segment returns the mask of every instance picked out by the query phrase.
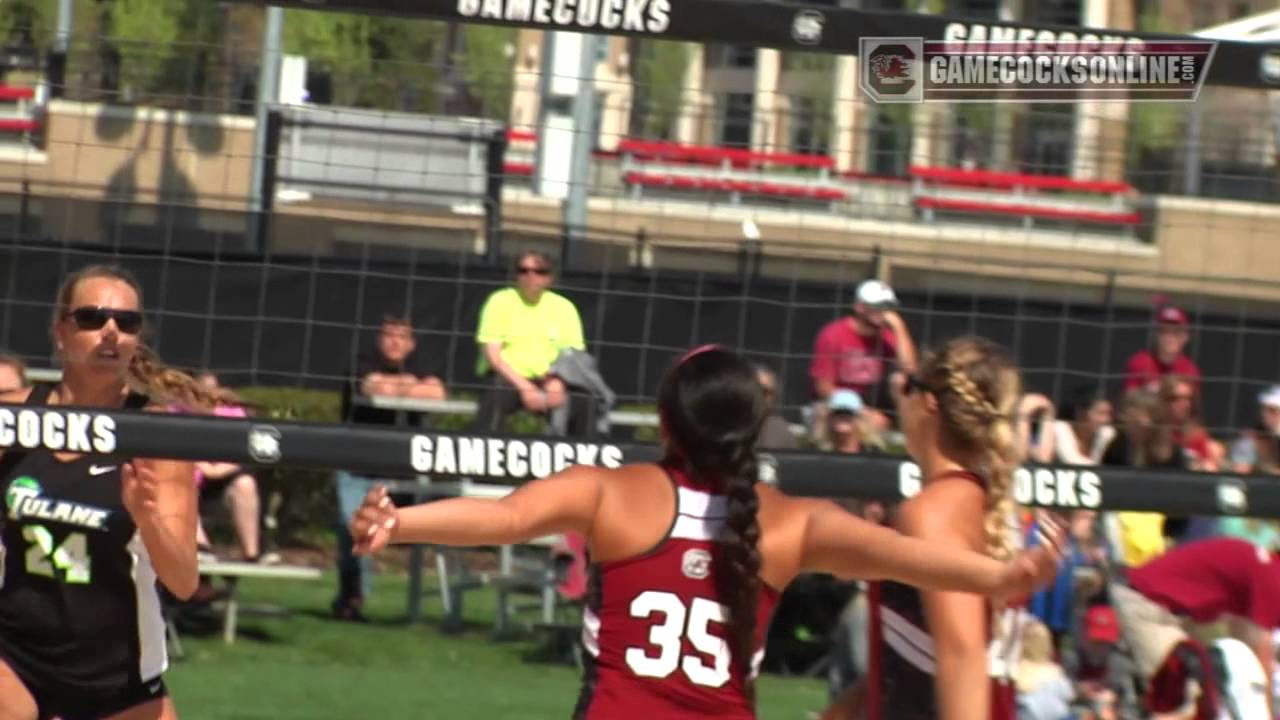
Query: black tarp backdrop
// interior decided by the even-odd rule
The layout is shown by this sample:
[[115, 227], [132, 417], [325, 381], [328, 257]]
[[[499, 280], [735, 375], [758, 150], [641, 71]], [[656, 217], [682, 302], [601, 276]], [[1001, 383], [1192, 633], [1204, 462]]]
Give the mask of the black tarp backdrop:
[[[1026, 39], [1073, 40], [1086, 34], [1150, 40], [1201, 39], [1183, 35], [1107, 30], [1038, 23], [1002, 22], [996, 23], [921, 13], [868, 11], [820, 4], [718, 0], [587, 0], [553, 4], [569, 11], [561, 14], [546, 0], [274, 0], [235, 0], [251, 4], [268, 4], [315, 10], [354, 11], [409, 16], [464, 23], [473, 22], [552, 30], [615, 34], [706, 42], [720, 42], [810, 51], [856, 54], [862, 37], [919, 37], [935, 40], [947, 39], [948, 25], [980, 25], [990, 38], [990, 28], [1027, 32]], [[1280, 87], [1280, 78], [1265, 78], [1262, 72], [1263, 57], [1280, 51], [1280, 44], [1220, 41], [1206, 79], [1207, 84], [1253, 87]], [[601, 8], [631, 9], [619, 15], [601, 13]], [[801, 24], [796, 17], [803, 12], [818, 20]], [[547, 18], [539, 20], [537, 8], [541, 6]], [[971, 28], [965, 36], [974, 36]]]
[[[369, 345], [383, 313], [409, 310], [419, 330], [419, 351], [435, 355], [455, 391], [474, 381], [474, 329], [484, 297], [505, 281], [505, 270], [473, 259], [444, 261], [405, 251], [384, 250], [376, 261], [307, 257], [211, 257], [139, 252], [120, 257], [108, 251], [13, 243], [0, 247], [0, 276], [8, 284], [0, 317], [0, 343], [40, 365], [49, 363], [49, 308], [59, 279], [67, 270], [97, 261], [119, 260], [139, 276], [157, 330], [153, 343], [166, 360], [181, 367], [218, 369], [228, 382], [336, 388], [354, 352]], [[598, 356], [606, 379], [623, 398], [652, 398], [662, 371], [678, 353], [695, 344], [720, 341], [772, 364], [785, 378], [785, 403], [796, 406], [808, 400], [807, 366], [814, 336], [843, 307], [856, 277], [842, 285], [682, 272], [622, 269], [612, 272], [569, 270], [560, 280], [560, 289], [580, 307], [591, 351]], [[974, 332], [1013, 348], [1030, 388], [1060, 399], [1078, 385], [1105, 380], [1113, 395], [1119, 390], [1126, 358], [1148, 340], [1149, 308], [1113, 308], [1070, 302], [961, 295], [903, 293], [904, 316], [924, 346], [953, 335]], [[1256, 390], [1280, 378], [1280, 322], [1245, 316], [1198, 315], [1191, 352], [1206, 375], [1204, 408], [1207, 422], [1216, 429], [1251, 424], [1257, 418]]]

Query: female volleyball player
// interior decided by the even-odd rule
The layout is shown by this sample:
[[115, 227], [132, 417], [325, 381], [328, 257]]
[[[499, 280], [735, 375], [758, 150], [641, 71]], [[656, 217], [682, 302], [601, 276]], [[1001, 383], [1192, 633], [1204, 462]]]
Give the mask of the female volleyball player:
[[[396, 510], [381, 487], [371, 491], [350, 525], [359, 552], [376, 552], [391, 542], [425, 542], [458, 545], [507, 544], [568, 530], [586, 535], [593, 564], [582, 641], [588, 657], [585, 681], [576, 711], [577, 718], [753, 718], [753, 680], [763, 655], [763, 632], [781, 590], [801, 571], [827, 572], [845, 577], [892, 578], [924, 587], [1003, 596], [1043, 584], [1053, 576], [1057, 559], [1052, 550], [1030, 553], [1011, 563], [1000, 563], [981, 553], [915, 540], [854, 517], [829, 501], [790, 498], [769, 486], [758, 486], [754, 447], [769, 406], [750, 363], [729, 351], [713, 348], [692, 352], [665, 375], [657, 398], [667, 453], [661, 463], [631, 465], [612, 470], [581, 466], [526, 484], [500, 501], [458, 498]], [[1056, 547], [1061, 532], [1050, 521], [1049, 544]]]
[[[1010, 486], [1018, 455], [1013, 411], [1021, 394], [1020, 375], [1007, 354], [995, 344], [977, 337], [953, 338], [925, 359], [917, 375], [905, 378], [896, 392], [899, 416], [909, 450], [925, 479], [921, 492], [900, 506], [893, 521], [900, 531], [938, 546], [959, 547], [984, 552], [997, 560], [1012, 558], [1016, 534]], [[870, 669], [865, 683], [854, 686], [824, 717], [875, 720], [1014, 720], [1015, 696], [1011, 679], [1018, 650], [1016, 614], [978, 595], [934, 589], [923, 593], [894, 581], [872, 583], [869, 600]]]
[[[125, 460], [63, 452], [11, 449], [0, 455], [0, 486], [6, 508], [0, 521], [0, 717], [10, 720], [109, 718], [113, 720], [168, 720], [177, 717], [161, 676], [167, 667], [164, 627], [156, 584], [157, 577], [176, 597], [187, 599], [197, 586], [196, 495], [190, 463], [140, 459]], [[124, 270], [94, 265], [68, 276], [56, 296], [51, 332], [62, 367], [62, 381], [2, 395], [0, 401], [30, 405], [163, 410], [168, 402], [211, 407], [216, 398], [185, 375], [160, 364], [139, 339], [143, 324], [139, 286]], [[67, 439], [74, 430], [63, 427]]]

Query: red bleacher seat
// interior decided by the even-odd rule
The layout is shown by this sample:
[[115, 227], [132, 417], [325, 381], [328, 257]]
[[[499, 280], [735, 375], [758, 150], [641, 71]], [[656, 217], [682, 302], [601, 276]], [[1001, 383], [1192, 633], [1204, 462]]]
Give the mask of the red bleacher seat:
[[[831, 176], [835, 164], [832, 157], [821, 155], [753, 151], [744, 149], [686, 145], [672, 142], [634, 139], [625, 139], [619, 143], [618, 152], [624, 159], [623, 182], [629, 186], [704, 191], [830, 202], [846, 199], [850, 192]], [[788, 174], [769, 175], [769, 171], [781, 169], [816, 170], [817, 174], [808, 177]]]
[[[910, 167], [909, 172], [915, 187], [913, 201], [916, 208], [930, 212], [937, 211], [977, 214], [1005, 215], [1027, 219], [1070, 220], [1087, 223], [1132, 226], [1140, 223], [1142, 215], [1127, 202], [1137, 193], [1129, 183], [1110, 181], [1078, 180], [1069, 177], [930, 167]], [[962, 194], [950, 197], [937, 193], [926, 192], [926, 188], [949, 188], [963, 188]], [[1105, 203], [1081, 202], [1079, 195], [1094, 195], [1104, 199]], [[1062, 192], [1071, 193], [1078, 197], [1063, 197]], [[975, 197], [974, 190], [984, 194]]]

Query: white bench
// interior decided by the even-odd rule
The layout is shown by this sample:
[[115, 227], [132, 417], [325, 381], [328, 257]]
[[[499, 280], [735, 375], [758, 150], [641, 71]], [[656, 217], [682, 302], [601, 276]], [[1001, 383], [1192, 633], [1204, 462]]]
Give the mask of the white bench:
[[[461, 627], [461, 600], [464, 592], [486, 586], [494, 587], [498, 594], [494, 633], [500, 636], [507, 632], [514, 607], [509, 596], [514, 593], [533, 593], [539, 595], [542, 622], [551, 622], [554, 618], [556, 603], [556, 589], [551, 575], [551, 549], [560, 542], [561, 535], [549, 535], [522, 543], [520, 547], [534, 547], [546, 552], [546, 567], [518, 568], [514, 545], [498, 546], [499, 566], [495, 573], [471, 573], [460, 560], [463, 548], [436, 546], [436, 564], [438, 587], [447, 628]], [[514, 486], [475, 482], [469, 479], [435, 482], [425, 476], [409, 480], [376, 480], [391, 492], [414, 496], [416, 503], [426, 496], [500, 499], [515, 490]], [[423, 583], [424, 545], [415, 544], [409, 547], [409, 583], [407, 609], [410, 623], [421, 618], [421, 602], [424, 595]], [[450, 558], [457, 560], [457, 568], [451, 568]]]
[[[254, 563], [219, 560], [199, 563], [199, 574], [222, 579], [226, 588], [226, 598], [222, 601], [223, 631], [224, 642], [229, 645], [235, 642], [239, 612], [279, 616], [285, 613], [280, 607], [263, 605], [241, 608], [238, 596], [238, 581], [243, 578], [261, 578], [283, 580], [319, 580], [323, 575], [319, 569], [302, 566]], [[180, 643], [176, 649], [176, 654], [181, 655]], [[177, 635], [171, 630], [171, 639]]]
[[[359, 396], [353, 400], [357, 404], [379, 409], [408, 413], [474, 415], [479, 407], [477, 401], [460, 399], [434, 400], [374, 395], [372, 396]], [[655, 412], [614, 410], [609, 413], [610, 423], [614, 425], [637, 427], [658, 427], [658, 417]]]

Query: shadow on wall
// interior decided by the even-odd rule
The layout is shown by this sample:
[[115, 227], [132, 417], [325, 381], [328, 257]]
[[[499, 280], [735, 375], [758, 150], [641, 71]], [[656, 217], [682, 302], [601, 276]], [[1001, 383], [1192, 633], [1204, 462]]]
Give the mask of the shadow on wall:
[[[202, 157], [222, 153], [226, 140], [226, 132], [219, 122], [197, 122], [188, 114], [162, 108], [103, 105], [95, 118], [95, 137], [103, 146], [120, 145], [136, 132], [138, 123], [144, 124], [127, 158], [112, 174], [105, 188], [99, 215], [104, 244], [118, 246], [122, 244], [172, 248], [176, 237], [191, 234], [199, 229], [198, 191], [195, 183], [183, 168], [183, 155], [193, 151]], [[176, 147], [180, 131], [187, 142], [183, 147]], [[158, 132], [161, 144], [157, 151], [151, 143]], [[147, 182], [149, 175], [155, 178], [154, 184]]]

